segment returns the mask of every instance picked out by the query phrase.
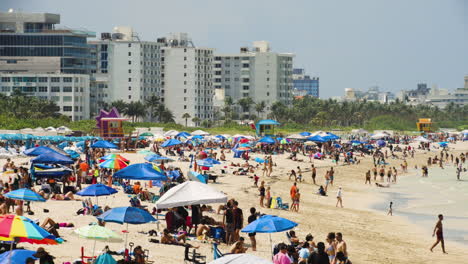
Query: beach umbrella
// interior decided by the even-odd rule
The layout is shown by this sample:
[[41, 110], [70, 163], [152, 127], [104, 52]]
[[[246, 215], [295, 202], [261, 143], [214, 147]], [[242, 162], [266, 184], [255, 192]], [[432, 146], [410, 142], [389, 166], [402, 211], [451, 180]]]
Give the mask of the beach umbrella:
[[114, 149], [118, 149], [118, 146], [110, 142], [104, 140], [101, 140], [97, 141], [91, 145], [91, 148], [104, 148], [109, 149], [113, 148]]
[[91, 225], [85, 226], [74, 230], [74, 233], [78, 235], [83, 238], [90, 239], [94, 240], [93, 252], [92, 257], [94, 257], [95, 251], [96, 242], [97, 240], [106, 241], [121, 241], [121, 239], [115, 232], [104, 227], [99, 225], [93, 224]]
[[276, 141], [272, 138], [268, 136], [266, 136], [264, 137], [257, 142], [268, 144], [274, 144], [275, 142]]
[[340, 148], [343, 147], [339, 144], [334, 144], [334, 147], [336, 148]]
[[208, 184], [207, 183], [208, 180], [206, 176], [197, 172], [193, 171], [189, 171], [187, 175], [189, 180], [192, 181], [199, 182], [204, 184]]
[[170, 139], [166, 141], [162, 144], [161, 143], [161, 147], [164, 147], [162, 148], [167, 147], [175, 146], [181, 144], [182, 144], [182, 142], [176, 139]]
[[327, 137], [333, 140], [339, 139], [340, 137], [332, 133], [328, 132], [327, 133]]
[[241, 230], [242, 232], [247, 233], [270, 233], [270, 244], [271, 242], [271, 233], [283, 232], [291, 229], [297, 226], [298, 224], [292, 221], [278, 216], [270, 215], [264, 215], [259, 218], [248, 225]]
[[18, 189], [7, 193], [4, 196], [11, 199], [18, 200], [36, 202], [46, 202], [46, 201], [42, 196], [35, 192], [29, 189], [23, 188], [22, 189]]
[[241, 143], [246, 143], [250, 141], [246, 138], [242, 137], [239, 141]]
[[[156, 222], [157, 220], [148, 212], [144, 210], [134, 207], [117, 207], [109, 210], [105, 212], [101, 215], [96, 218], [101, 221], [106, 222], [110, 222], [122, 224], [126, 223], [128, 231], [128, 224], [143, 224], [151, 222]], [[125, 239], [125, 248], [126, 248], [128, 232]]]
[[316, 142], [320, 142], [323, 143], [328, 141], [328, 140], [318, 135], [317, 135], [307, 138], [307, 140]]
[[11, 241], [24, 242], [34, 244], [55, 245], [64, 241], [61, 239], [57, 238], [35, 223], [30, 219], [23, 216], [9, 215], [4, 215], [0, 216], [0, 240], [5, 241]]
[[202, 160], [197, 160], [197, 164], [198, 166], [207, 167], [213, 167], [214, 165], [211, 161], [207, 161], [206, 159]]
[[119, 154], [109, 154], [104, 156], [99, 159], [99, 162], [103, 162], [107, 160], [118, 159], [126, 163], [129, 163], [130, 161], [124, 157]]
[[383, 140], [379, 140], [375, 143], [380, 147], [384, 147], [386, 144], [387, 143]]
[[201, 135], [196, 135], [191, 138], [193, 139], [201, 139], [205, 138]]
[[82, 196], [91, 196], [96, 197], [96, 204], [98, 204], [98, 196], [108, 196], [116, 193], [119, 192], [115, 189], [103, 184], [93, 184], [78, 192], [75, 194]]
[[299, 134], [299, 135], [307, 137], [312, 135], [312, 133], [308, 132], [302, 132], [300, 133]]
[[268, 260], [249, 254], [229, 254], [208, 263], [211, 264], [272, 264], [272, 262]]
[[163, 172], [158, 168], [149, 163], [137, 163], [139, 164], [134, 164], [127, 167], [115, 173], [112, 177], [133, 180], [153, 180], [167, 181], [167, 176], [163, 174]]
[[99, 164], [99, 167], [104, 168], [114, 169], [119, 170], [124, 168], [128, 166], [128, 164], [122, 160], [118, 159], [109, 159]]
[[154, 136], [154, 134], [150, 132], [145, 132], [141, 134], [140, 135], [140, 136], [147, 137]]
[[173, 159], [166, 157], [155, 154], [147, 156], [146, 155], [145, 160], [146, 160], [150, 162], [159, 162], [163, 161], [166, 162], [170, 162], [174, 161]]
[[177, 138], [181, 137], [188, 138], [190, 135], [190, 133], [184, 131], [179, 133], [175, 136]]
[[219, 139], [224, 140], [227, 138], [222, 135], [216, 135], [215, 137]]
[[68, 149], [70, 150], [65, 150], [65, 151], [72, 159], [76, 159], [80, 157], [80, 154], [77, 152], [73, 150], [72, 150]]
[[211, 158], [207, 158], [203, 160], [210, 162], [215, 165], [217, 165], [221, 164], [221, 162], [217, 160], [210, 157]]
[[264, 159], [257, 157], [253, 160], [259, 163], [263, 163], [266, 161]]
[[311, 146], [313, 146], [317, 144], [312, 141], [308, 141], [304, 143], [304, 145]]
[[0, 254], [0, 263], [8, 263], [8, 262], [16, 264], [22, 264], [27, 262], [25, 261], [29, 258], [36, 260], [37, 258], [33, 256], [36, 252], [36, 251], [21, 249], [14, 249], [16, 250], [9, 251], [3, 252], [5, 253]]
[[155, 153], [149, 150], [141, 150], [137, 152], [138, 154], [149, 155], [154, 155]]

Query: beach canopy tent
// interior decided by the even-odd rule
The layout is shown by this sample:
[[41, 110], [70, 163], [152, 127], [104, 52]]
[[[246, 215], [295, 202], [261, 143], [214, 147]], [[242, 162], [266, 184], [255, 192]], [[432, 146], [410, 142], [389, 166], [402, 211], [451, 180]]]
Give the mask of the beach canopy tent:
[[182, 206], [195, 205], [217, 203], [227, 203], [227, 196], [224, 194], [214, 189], [208, 185], [199, 182], [193, 181], [187, 181], [172, 188], [163, 195], [156, 203], [156, 208], [160, 209], [169, 208], [173, 208]]
[[272, 264], [272, 262], [268, 260], [249, 254], [229, 254], [219, 258], [218, 258], [211, 262], [208, 263], [210, 264]]
[[23, 153], [28, 156], [37, 156], [51, 152], [59, 153], [57, 151], [53, 150], [53, 149], [46, 146], [38, 146], [40, 147], [31, 148], [24, 151]]
[[[307, 138], [309, 136], [305, 136], [301, 134], [303, 133], [299, 134], [293, 134], [286, 137], [286, 138], [291, 139], [295, 139], [302, 140]], [[307, 133], [309, 133], [308, 131]]]
[[163, 134], [165, 137], [171, 137], [175, 136], [180, 132], [176, 130], [170, 130], [166, 132]]
[[201, 136], [205, 136], [210, 135], [208, 132], [201, 130], [197, 130], [191, 133], [193, 136], [197, 136], [197, 135]]
[[328, 141], [330, 141], [318, 135], [313, 136], [306, 139], [309, 141], [318, 142], [323, 143]]
[[328, 134], [325, 136], [331, 139], [332, 140], [336, 140], [341, 138], [339, 136], [329, 132], [325, 133]]
[[162, 148], [167, 147], [175, 146], [181, 144], [182, 144], [182, 142], [176, 139], [170, 139], [166, 141], [162, 144], [161, 143], [161, 147], [164, 147]]
[[390, 136], [389, 134], [385, 133], [381, 132], [383, 133], [378, 133], [373, 135], [372, 134], [370, 138], [373, 139], [382, 139]]
[[413, 140], [416, 141], [427, 143], [432, 141], [428, 139], [421, 136], [418, 137]]
[[184, 131], [179, 133], [174, 137], [178, 138], [180, 137], [189, 138], [187, 137], [191, 136], [191, 134], [187, 132]]
[[274, 120], [266, 119], [267, 120], [262, 120], [257, 123], [256, 126], [256, 132], [257, 136], [274, 135], [274, 127], [278, 125], [280, 125], [280, 123]]
[[99, 140], [91, 145], [91, 148], [101, 148], [114, 149], [118, 149], [118, 146], [110, 142], [103, 140]]
[[257, 142], [261, 143], [270, 144], [274, 144], [275, 142], [276, 141], [272, 138], [268, 136], [266, 136], [262, 138]]
[[33, 163], [52, 164], [73, 164], [74, 162], [72, 159], [64, 155], [54, 152], [49, 152], [40, 155], [30, 161]]
[[167, 176], [162, 173], [154, 168], [152, 164], [148, 163], [140, 163], [136, 164], [133, 164], [125, 168], [120, 170], [113, 175], [114, 178], [118, 178], [132, 180], [148, 180], [163, 181], [167, 180]]

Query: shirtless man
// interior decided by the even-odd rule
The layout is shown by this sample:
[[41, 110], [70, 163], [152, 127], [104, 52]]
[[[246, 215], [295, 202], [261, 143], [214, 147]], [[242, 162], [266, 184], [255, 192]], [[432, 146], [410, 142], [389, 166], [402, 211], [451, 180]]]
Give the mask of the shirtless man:
[[311, 168], [312, 172], [312, 176], [313, 184], [316, 185], [316, 180], [315, 182], [316, 174], [316, 169], [313, 163], [312, 166], [312, 170]]
[[371, 183], [371, 174], [370, 170], [368, 170], [365, 175], [366, 179], [365, 184], [369, 183], [370, 185]]
[[336, 252], [342, 252], [346, 258], [348, 256], [347, 251], [347, 245], [345, 241], [344, 241], [342, 237], [342, 233], [338, 232], [337, 234], [336, 232]]
[[443, 226], [442, 224], [443, 216], [444, 215], [440, 214], [438, 216], [438, 220], [433, 231], [433, 238], [436, 234], [437, 235], [437, 239], [436, 241], [430, 249], [431, 252], [433, 252], [434, 247], [438, 245], [440, 241], [442, 249], [442, 250], [444, 254], [447, 254], [446, 250], [445, 252], [445, 247], [443, 235]]

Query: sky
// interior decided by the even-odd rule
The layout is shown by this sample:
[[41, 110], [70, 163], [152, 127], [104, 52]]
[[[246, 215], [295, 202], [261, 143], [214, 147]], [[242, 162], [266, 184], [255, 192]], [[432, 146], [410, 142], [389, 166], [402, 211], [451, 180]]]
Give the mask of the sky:
[[423, 82], [452, 90], [463, 86], [464, 75], [468, 74], [468, 3], [463, 0], [256, 0], [80, 0], [0, 0], [0, 9], [4, 11], [11, 8], [25, 12], [48, 12], [61, 14], [61, 25], [74, 28], [84, 28], [99, 33], [110, 32], [114, 26], [132, 26], [142, 40], [155, 40], [172, 32], [188, 32], [196, 46], [215, 48], [220, 53], [237, 53], [240, 46], [251, 46], [251, 42], [257, 40], [268, 40], [274, 52], [295, 53], [294, 66], [304, 68], [309, 75], [320, 78], [320, 95], [325, 98], [344, 95], [344, 88], [366, 89], [377, 84], [381, 90], [396, 92], [415, 88], [418, 83]]

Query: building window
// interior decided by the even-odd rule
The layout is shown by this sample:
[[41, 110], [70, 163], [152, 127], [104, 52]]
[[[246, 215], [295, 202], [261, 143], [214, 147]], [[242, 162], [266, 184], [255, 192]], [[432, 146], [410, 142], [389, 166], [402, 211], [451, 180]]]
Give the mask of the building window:
[[63, 106], [63, 111], [66, 112], [71, 112], [72, 110], [72, 106]]
[[132, 78], [128, 78], [128, 82], [132, 82]]
[[10, 87], [6, 86], [2, 86], [1, 89], [2, 92], [10, 92]]
[[131, 56], [131, 52], [128, 52], [128, 56]]
[[132, 70], [130, 69], [129, 68], [128, 73], [132, 73]]
[[184, 93], [187, 93], [187, 89], [184, 89]]
[[72, 77], [64, 77], [63, 80], [63, 82], [69, 83], [72, 82]]
[[130, 42], [128, 45], [128, 47], [131, 47], [132, 46]]
[[48, 91], [48, 87], [44, 87], [42, 86], [40, 87], [39, 88], [39, 92], [47, 92]]
[[184, 73], [184, 77], [187, 77], [187, 73]]
[[63, 92], [72, 92], [73, 91], [72, 87], [68, 86], [64, 86], [63, 88]]
[[243, 78], [242, 81], [245, 82], [250, 82], [250, 79], [248, 78]]
[[184, 109], [187, 109], [187, 105], [184, 105]]
[[249, 90], [249, 86], [243, 86], [243, 90]]
[[60, 78], [58, 77], [51, 77], [51, 82], [60, 82]]
[[249, 64], [244, 64], [246, 63], [242, 64], [242, 67], [245, 68], [249, 68]]
[[59, 102], [60, 101], [60, 97], [58, 96], [51, 96], [51, 101], [55, 102]]
[[56, 86], [52, 86], [51, 88], [51, 92], [60, 92], [60, 87]]
[[10, 77], [2, 77], [1, 80], [3, 82], [10, 82]]
[[131, 99], [131, 95], [128, 95], [128, 99]]
[[132, 88], [131, 87], [130, 85], [128, 88], [128, 89], [130, 92]]
[[133, 63], [130, 61], [128, 61], [128, 65], [131, 65]]
[[184, 61], [188, 60], [187, 59], [187, 57], [184, 57]]
[[267, 96], [271, 95], [269, 94], [271, 93], [267, 92]]
[[63, 98], [63, 102], [71, 102], [72, 100], [72, 96], [64, 96]]
[[42, 83], [47, 82], [48, 82], [48, 78], [46, 77], [40, 77], [39, 76], [38, 81]]

